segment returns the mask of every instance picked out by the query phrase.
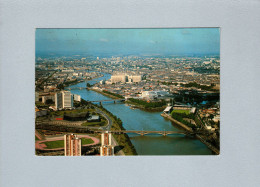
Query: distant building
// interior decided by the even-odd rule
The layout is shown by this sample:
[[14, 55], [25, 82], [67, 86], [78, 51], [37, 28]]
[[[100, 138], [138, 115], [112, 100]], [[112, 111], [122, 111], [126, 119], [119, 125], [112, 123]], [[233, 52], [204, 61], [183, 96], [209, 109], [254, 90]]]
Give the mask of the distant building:
[[39, 100], [39, 93], [37, 92], [35, 92], [35, 102], [38, 102]]
[[64, 148], [65, 156], [81, 156], [81, 139], [79, 139], [76, 135], [72, 134], [66, 134], [68, 135], [64, 135]]
[[137, 83], [141, 81], [142, 80], [142, 76], [140, 75], [133, 75], [131, 76], [127, 76], [129, 77], [127, 78], [132, 80], [132, 82]]
[[196, 107], [193, 107], [190, 109], [190, 113], [195, 113], [196, 111]]
[[53, 103], [55, 100], [55, 95], [44, 95], [46, 96], [42, 96], [42, 103], [46, 104], [47, 99], [48, 100], [51, 100]]
[[140, 75], [128, 75], [123, 74], [119, 75], [112, 75], [111, 78], [111, 82], [113, 83], [117, 83], [119, 82], [124, 83], [128, 82], [126, 83], [132, 83], [130, 82], [136, 83], [140, 82], [142, 80], [142, 76]]
[[55, 106], [57, 110], [60, 109], [62, 109], [63, 108], [62, 99], [63, 101], [62, 97], [63, 97], [61, 92], [57, 93], [55, 95]]
[[120, 82], [125, 83], [127, 80], [127, 76], [125, 75], [112, 75], [111, 77], [111, 81], [112, 83], [116, 83]]
[[169, 114], [173, 111], [173, 107], [171, 106], [167, 106], [163, 112], [163, 113], [168, 114]]
[[101, 80], [100, 83], [100, 84], [104, 84], [103, 85], [107, 82], [105, 80]]
[[97, 115], [93, 115], [91, 116], [86, 120], [89, 122], [100, 122], [101, 120], [100, 121], [100, 116]]
[[112, 136], [111, 132], [106, 131], [105, 133], [102, 133], [101, 138], [100, 156], [113, 156], [114, 154], [114, 146], [112, 146]]
[[55, 105], [57, 110], [60, 109], [69, 109], [73, 107], [73, 95], [68, 91], [63, 91], [59, 93], [56, 93], [55, 96]]
[[142, 96], [140, 96], [144, 99], [154, 99], [167, 96], [169, 93], [165, 91], [142, 91]]
[[39, 117], [44, 116], [48, 114], [47, 110], [43, 109], [44, 110], [40, 110], [37, 108], [35, 108], [35, 117]]
[[80, 102], [81, 100], [81, 96], [76, 94], [73, 94], [74, 101], [76, 101]]

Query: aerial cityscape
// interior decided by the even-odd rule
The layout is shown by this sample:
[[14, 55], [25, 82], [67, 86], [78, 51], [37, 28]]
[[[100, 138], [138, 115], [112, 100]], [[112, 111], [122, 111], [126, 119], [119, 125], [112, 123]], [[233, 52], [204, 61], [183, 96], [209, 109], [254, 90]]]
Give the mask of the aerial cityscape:
[[39, 156], [107, 156], [162, 155], [220, 155], [220, 28], [166, 28], [164, 29], [36, 29], [35, 70], [35, 154]]

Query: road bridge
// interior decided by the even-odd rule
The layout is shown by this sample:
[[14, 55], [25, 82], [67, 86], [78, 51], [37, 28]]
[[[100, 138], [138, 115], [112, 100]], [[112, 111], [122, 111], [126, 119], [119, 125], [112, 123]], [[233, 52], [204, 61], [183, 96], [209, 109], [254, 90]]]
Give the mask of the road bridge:
[[[79, 126], [78, 124], [62, 124], [64, 125], [54, 123], [50, 123], [46, 122], [42, 123], [37, 122], [36, 125], [36, 129], [41, 129], [53, 131], [66, 132], [84, 133], [95, 134], [101, 134], [108, 131], [106, 130], [105, 130], [87, 127], [83, 126]], [[178, 131], [156, 131], [138, 130], [110, 130], [107, 132], [111, 132], [113, 134], [138, 134], [142, 136], [147, 135], [157, 134], [165, 136], [170, 135], [186, 135], [191, 136], [197, 134], [205, 134], [202, 132], [198, 132]]]
[[[108, 131], [114, 134], [138, 134], [142, 136], [147, 135], [157, 134], [165, 136], [173, 134], [171, 135], [193, 135], [193, 133], [182, 131], [155, 131], [139, 130], [110, 130], [112, 131]], [[105, 131], [94, 131], [97, 133], [102, 133]]]
[[87, 89], [87, 87], [69, 87], [71, 88], [66, 88], [66, 90], [80, 90]]

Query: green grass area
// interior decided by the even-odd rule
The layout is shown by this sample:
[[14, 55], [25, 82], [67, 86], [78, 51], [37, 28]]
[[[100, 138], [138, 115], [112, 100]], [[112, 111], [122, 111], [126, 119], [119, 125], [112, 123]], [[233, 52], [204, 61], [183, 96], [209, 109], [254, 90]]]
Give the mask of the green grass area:
[[[53, 141], [41, 143], [44, 144], [48, 147], [45, 148], [47, 149], [63, 148], [64, 146], [64, 140], [56, 140], [58, 141]], [[85, 145], [90, 144], [95, 142], [90, 138], [81, 138], [82, 144], [83, 145]]]
[[188, 115], [189, 113], [190, 115], [190, 110], [173, 110], [172, 113], [184, 113]]
[[84, 145], [91, 144], [95, 142], [91, 139], [89, 138], [83, 138], [81, 139], [82, 143], [81, 141], [82, 145]]
[[39, 139], [36, 135], [35, 138], [36, 141], [39, 140]]
[[42, 143], [45, 144], [47, 146], [46, 149], [51, 149], [60, 148], [64, 147], [64, 140], [59, 140], [55, 141], [46, 142]]
[[84, 126], [101, 126], [99, 127], [106, 125], [107, 124], [106, 120], [103, 120], [102, 118], [101, 122], [86, 122], [81, 125]]

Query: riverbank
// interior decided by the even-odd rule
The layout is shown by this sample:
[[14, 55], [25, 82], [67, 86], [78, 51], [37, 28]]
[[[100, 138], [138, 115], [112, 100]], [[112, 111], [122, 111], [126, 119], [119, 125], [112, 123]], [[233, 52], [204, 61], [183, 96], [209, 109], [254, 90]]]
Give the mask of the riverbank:
[[109, 97], [113, 99], [123, 99], [118, 97], [117, 97], [107, 93], [105, 93], [102, 91], [96, 89], [90, 88], [87, 89], [94, 91], [103, 95]]
[[184, 124], [180, 122], [173, 118], [169, 115], [163, 113], [160, 115], [168, 119], [176, 124], [187, 131], [192, 132], [194, 131], [191, 129], [191, 128]]
[[145, 107], [141, 105], [136, 105], [138, 104], [128, 101], [126, 101], [124, 102], [130, 105], [134, 108], [136, 108], [140, 109], [144, 111], [151, 112], [161, 112], [167, 107], [165, 106], [153, 108], [145, 108]]
[[75, 85], [79, 83], [91, 81], [95, 79], [100, 78], [104, 76], [102, 73], [101, 75], [91, 78], [93, 79], [88, 79], [78, 80], [70, 81], [63, 83], [64, 85], [64, 89], [69, 87], [70, 86]]
[[[117, 145], [118, 150], [119, 148], [118, 153], [121, 155], [137, 155], [135, 148], [130, 140], [129, 136], [126, 134], [114, 134], [113, 137], [114, 138]], [[112, 125], [110, 130], [125, 130], [125, 128], [123, 126], [121, 119], [114, 115], [110, 112], [104, 108], [102, 107], [104, 106], [94, 105], [97, 107], [109, 116], [112, 120]]]
[[[190, 132], [193, 132], [193, 130], [189, 127], [173, 118], [169, 115], [163, 113], [160, 115], [168, 119], [176, 124], [182, 128]], [[209, 143], [199, 135], [196, 134], [196, 138], [206, 145], [207, 147], [217, 155], [219, 155], [220, 151], [219, 153], [219, 150]]]
[[[130, 101], [125, 101], [125, 103], [130, 104], [133, 108], [137, 108], [148, 112], [160, 112], [164, 110], [166, 106], [159, 107], [153, 108], [145, 108], [144, 106], [140, 105], [137, 104]], [[119, 97], [117, 97], [116, 96], [106, 93], [105, 93], [102, 91], [96, 89], [90, 88], [87, 89], [94, 91], [103, 95], [109, 97], [113, 99], [123, 99]]]
[[221, 154], [220, 153], [220, 150], [219, 150], [215, 147], [214, 146], [207, 142], [206, 143], [206, 139], [205, 141], [200, 135], [196, 135], [197, 139], [198, 139], [203, 143], [217, 155]]

